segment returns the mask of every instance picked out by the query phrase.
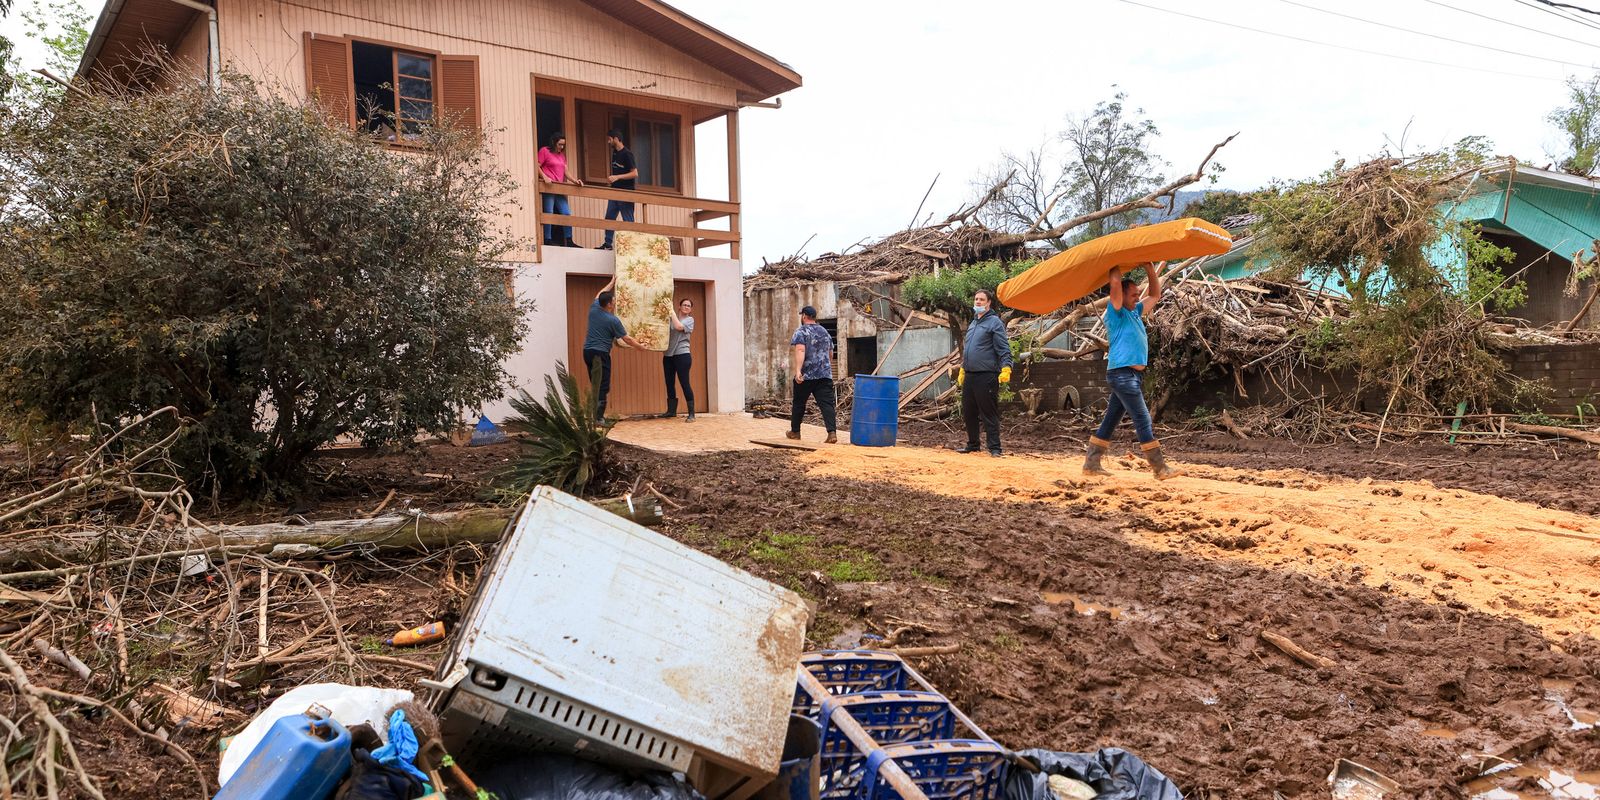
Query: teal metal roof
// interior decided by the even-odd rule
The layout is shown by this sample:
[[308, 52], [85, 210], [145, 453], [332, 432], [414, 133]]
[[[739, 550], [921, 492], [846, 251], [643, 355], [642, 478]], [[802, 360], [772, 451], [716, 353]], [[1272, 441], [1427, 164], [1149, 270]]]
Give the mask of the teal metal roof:
[[[1554, 264], [1566, 264], [1581, 250], [1585, 258], [1594, 254], [1595, 242], [1600, 239], [1600, 181], [1518, 166], [1512, 164], [1479, 179], [1469, 193], [1445, 210], [1449, 218], [1479, 222], [1490, 229], [1514, 233], [1559, 256]], [[1207, 272], [1227, 280], [1259, 273], [1271, 267], [1270, 254], [1256, 252], [1253, 238], [1237, 241], [1230, 252], [1209, 260], [1204, 267]]]

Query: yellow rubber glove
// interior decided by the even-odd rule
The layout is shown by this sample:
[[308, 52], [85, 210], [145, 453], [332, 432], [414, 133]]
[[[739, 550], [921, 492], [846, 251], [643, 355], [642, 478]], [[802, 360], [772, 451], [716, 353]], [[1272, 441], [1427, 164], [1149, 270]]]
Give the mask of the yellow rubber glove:
[[958, 387], [963, 386], [964, 382], [965, 372], [964, 368], [961, 368], [958, 373], [956, 382]]
[[1009, 383], [1011, 378], [1011, 367], [1007, 366], [1002, 368], [999, 375], [999, 382], [1003, 384]]

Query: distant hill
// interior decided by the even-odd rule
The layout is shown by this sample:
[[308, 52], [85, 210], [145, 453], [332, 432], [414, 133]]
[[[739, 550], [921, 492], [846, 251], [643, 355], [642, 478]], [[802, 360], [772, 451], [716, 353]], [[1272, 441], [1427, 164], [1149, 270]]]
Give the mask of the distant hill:
[[1138, 224], [1152, 224], [1182, 217], [1184, 210], [1191, 203], [1200, 199], [1211, 191], [1218, 190], [1180, 190], [1175, 193], [1175, 201], [1173, 205], [1173, 211], [1169, 212], [1166, 208], [1141, 210]]

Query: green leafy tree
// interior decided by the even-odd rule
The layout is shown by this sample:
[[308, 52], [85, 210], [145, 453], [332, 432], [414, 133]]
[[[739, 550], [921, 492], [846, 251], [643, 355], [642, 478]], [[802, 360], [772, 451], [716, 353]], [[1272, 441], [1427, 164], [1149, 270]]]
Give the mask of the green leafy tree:
[[1437, 410], [1467, 399], [1485, 405], [1503, 386], [1504, 366], [1488, 346], [1486, 308], [1508, 309], [1525, 300], [1525, 288], [1510, 283], [1500, 268], [1513, 254], [1483, 239], [1475, 226], [1450, 221], [1447, 212], [1473, 174], [1487, 161], [1487, 142], [1473, 137], [1444, 150], [1405, 159], [1384, 156], [1346, 169], [1342, 162], [1315, 180], [1281, 187], [1257, 199], [1254, 208], [1262, 217], [1255, 231], [1262, 251], [1274, 255], [1273, 275], [1291, 280], [1305, 273], [1320, 281], [1336, 278], [1352, 298], [1352, 319], [1323, 325], [1308, 333], [1307, 355], [1316, 355], [1326, 365], [1353, 369], [1365, 383], [1384, 388], [1391, 408], [1413, 404]]
[[[19, 10], [24, 36], [40, 43], [46, 51], [44, 67], [59, 78], [71, 79], [77, 69], [88, 42], [92, 16], [78, 0], [40, 0], [31, 7]], [[65, 90], [59, 84], [35, 73], [23, 71], [21, 66], [5, 52], [0, 52], [0, 64], [4, 66], [9, 88], [27, 95], [55, 95]], [[0, 51], [8, 51], [11, 44], [0, 37]], [[0, 0], [0, 16], [4, 16], [9, 0]]]
[[1562, 153], [1553, 155], [1562, 170], [1572, 175], [1589, 176], [1600, 170], [1600, 72], [1584, 80], [1574, 76], [1567, 80], [1570, 104], [1552, 111], [1548, 118], [1566, 137], [1566, 147]]
[[[978, 211], [978, 219], [992, 229], [1016, 233], [1048, 231], [1077, 217], [1141, 197], [1164, 182], [1163, 170], [1168, 166], [1152, 152], [1154, 141], [1161, 133], [1141, 109], [1126, 107], [1127, 94], [1119, 90], [1112, 99], [1098, 103], [1090, 113], [1068, 118], [1066, 128], [1035, 149], [1020, 154], [1007, 152], [972, 184], [981, 197], [1003, 182], [1005, 187]], [[1084, 236], [1093, 237], [1125, 227], [1139, 218], [1139, 210], [1087, 223]], [[1062, 250], [1070, 243], [1066, 236], [1045, 240]]]
[[[0, 100], [4, 99], [9, 93], [13, 81], [12, 74], [11, 55], [13, 48], [12, 42], [5, 35], [0, 35]], [[0, 0], [0, 20], [9, 15], [12, 0]]]
[[[945, 315], [953, 324], [953, 332], [958, 340], [963, 337], [973, 318], [972, 301], [979, 288], [993, 292], [1002, 281], [1029, 268], [1036, 262], [1022, 261], [1007, 264], [997, 261], [987, 261], [959, 269], [943, 269], [936, 275], [929, 273], [913, 276], [901, 286], [901, 300], [924, 313]], [[996, 297], [995, 308], [1001, 307]]]
[[[1143, 195], [1165, 182], [1163, 171], [1167, 165], [1152, 152], [1153, 141], [1161, 135], [1155, 123], [1146, 117], [1142, 108], [1127, 109], [1125, 92], [1118, 91], [1111, 100], [1099, 102], [1091, 113], [1071, 120], [1060, 136], [1069, 152], [1063, 187], [1077, 214], [1101, 210]], [[1086, 234], [1091, 238], [1124, 227], [1137, 217], [1137, 211], [1125, 215], [1097, 220], [1086, 225]]]
[[410, 442], [419, 430], [447, 432], [468, 411], [503, 393], [505, 359], [518, 348], [526, 312], [507, 297], [501, 260], [514, 243], [499, 226], [512, 185], [476, 135], [448, 125], [428, 131], [423, 147], [401, 154], [245, 79], [229, 75], [217, 91], [176, 74], [171, 91], [108, 93], [7, 104], [0, 112], [0, 311], [0, 410], [66, 428], [174, 405], [189, 422], [174, 454], [190, 478], [226, 492], [293, 488], [303, 476], [303, 463], [318, 446], [347, 435], [376, 444]]

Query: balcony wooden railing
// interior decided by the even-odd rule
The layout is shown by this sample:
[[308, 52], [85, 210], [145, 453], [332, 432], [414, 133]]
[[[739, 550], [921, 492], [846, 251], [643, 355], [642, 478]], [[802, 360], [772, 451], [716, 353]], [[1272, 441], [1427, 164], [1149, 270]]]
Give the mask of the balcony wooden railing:
[[[685, 240], [690, 255], [698, 255], [700, 248], [728, 244], [731, 258], [740, 259], [740, 203], [632, 190], [621, 190], [584, 185], [552, 184], [541, 181], [538, 188], [541, 193], [561, 194], [569, 197], [569, 206], [575, 198], [631, 202], [635, 204], [634, 222], [604, 219], [603, 215], [594, 217], [542, 212], [542, 199], [535, 204], [536, 225], [555, 225], [598, 230], [624, 230], [663, 235]], [[689, 226], [665, 224], [650, 221], [651, 208], [687, 209], [692, 222]], [[698, 227], [700, 223], [725, 217], [729, 219], [729, 230]]]

